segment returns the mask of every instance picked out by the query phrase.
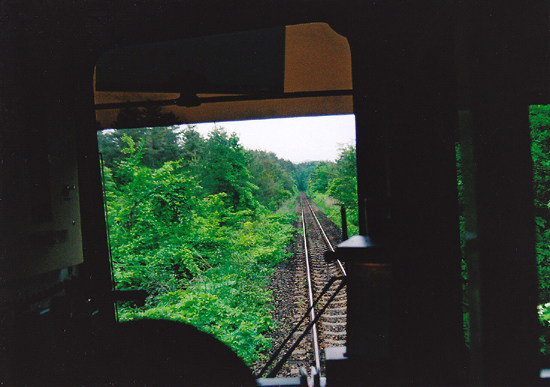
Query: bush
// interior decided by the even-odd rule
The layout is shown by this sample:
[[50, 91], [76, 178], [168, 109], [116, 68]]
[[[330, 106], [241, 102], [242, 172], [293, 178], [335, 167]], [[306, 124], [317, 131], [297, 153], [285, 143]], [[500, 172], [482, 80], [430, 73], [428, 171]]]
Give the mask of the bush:
[[[270, 349], [271, 341], [264, 334], [273, 327], [269, 307], [272, 297], [268, 287], [269, 278], [276, 264], [287, 258], [286, 248], [293, 236], [293, 213], [282, 210], [274, 214], [263, 207], [254, 196], [255, 189], [247, 169], [246, 155], [235, 136], [228, 137], [218, 129], [212, 134], [214, 143], [209, 150], [208, 143], [204, 144], [205, 159], [192, 159], [193, 169], [187, 159], [166, 161], [154, 168], [141, 161], [144, 156], [144, 143], [129, 136], [121, 137], [127, 146], [121, 150], [127, 157], [120, 158], [113, 174], [109, 167], [104, 170], [106, 200], [115, 283], [118, 289], [145, 289], [149, 294], [145, 307], [137, 307], [129, 303], [119, 305], [119, 320], [129, 320], [142, 317], [170, 319], [187, 322], [225, 342], [251, 366], [259, 357], [259, 353]], [[279, 199], [288, 198], [286, 193]]]

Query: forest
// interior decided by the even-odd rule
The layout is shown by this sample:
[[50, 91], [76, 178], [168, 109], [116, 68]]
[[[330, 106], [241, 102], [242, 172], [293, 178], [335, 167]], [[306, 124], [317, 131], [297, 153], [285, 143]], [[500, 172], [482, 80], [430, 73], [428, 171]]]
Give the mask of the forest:
[[99, 150], [102, 158], [106, 219], [108, 227], [114, 281], [117, 289], [142, 289], [149, 293], [144, 306], [128, 302], [118, 304], [119, 320], [142, 318], [165, 318], [187, 322], [217, 337], [228, 345], [250, 366], [271, 348], [271, 339], [266, 335], [273, 327], [270, 311], [272, 298], [268, 280], [275, 268], [292, 253], [287, 249], [294, 237], [294, 209], [297, 192], [304, 189], [330, 209], [336, 222], [340, 219], [339, 205], [347, 206], [350, 228], [357, 227], [355, 149], [352, 145], [343, 146], [336, 162], [311, 162], [294, 164], [269, 152], [245, 149], [235, 134], [229, 134], [221, 127], [213, 127], [205, 138], [190, 125], [183, 126], [175, 125], [176, 117], [161, 113], [158, 108], [123, 109], [112, 127], [133, 127], [137, 129], [109, 129], [98, 132]]

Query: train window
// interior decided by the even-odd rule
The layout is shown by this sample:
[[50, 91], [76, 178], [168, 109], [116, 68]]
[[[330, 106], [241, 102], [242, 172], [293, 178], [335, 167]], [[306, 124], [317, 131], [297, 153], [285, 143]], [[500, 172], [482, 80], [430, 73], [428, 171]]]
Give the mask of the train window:
[[[125, 320], [143, 317], [160, 317], [185, 321], [219, 337], [250, 363], [268, 349], [270, 331], [274, 328], [269, 309], [273, 301], [268, 281], [278, 267], [289, 258], [297, 193], [301, 190], [307, 192], [333, 221], [341, 225], [340, 205], [345, 205], [350, 232], [358, 232], [353, 115], [279, 119], [133, 129], [109, 129], [98, 132], [98, 141], [103, 162], [106, 219], [108, 223], [115, 284], [118, 290], [144, 289], [149, 295], [144, 306], [129, 302], [118, 304], [119, 319]], [[300, 149], [307, 139], [323, 146], [312, 151]]]
[[[175, 319], [188, 322], [224, 341], [251, 366], [269, 351], [274, 324], [271, 315], [273, 289], [268, 282], [275, 269], [290, 256], [289, 245], [293, 238], [294, 205], [298, 191], [307, 191], [331, 218], [342, 227], [341, 207], [346, 208], [348, 232], [357, 234], [358, 226], [355, 130], [351, 92], [351, 61], [347, 41], [321, 22], [272, 29], [123, 48], [106, 53], [97, 64], [95, 74], [96, 117], [99, 124], [98, 143], [102, 158], [106, 219], [108, 224], [114, 279], [118, 290], [143, 289], [149, 293], [144, 306], [132, 301], [118, 304], [120, 320], [143, 317]], [[308, 147], [317, 152], [309, 154]]]

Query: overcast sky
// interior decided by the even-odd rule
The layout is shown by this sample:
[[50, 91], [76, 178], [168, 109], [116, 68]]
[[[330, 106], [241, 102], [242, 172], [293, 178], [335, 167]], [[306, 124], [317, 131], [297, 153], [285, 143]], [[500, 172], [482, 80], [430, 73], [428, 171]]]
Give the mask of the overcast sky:
[[324, 116], [238, 121], [197, 124], [197, 129], [205, 138], [214, 125], [224, 127], [229, 134], [235, 132], [239, 138], [241, 143], [245, 148], [269, 151], [273, 152], [280, 158], [297, 163], [308, 161], [328, 160], [335, 161], [338, 156], [338, 148], [344, 145], [351, 144], [355, 145], [355, 115], [339, 115], [335, 116]]

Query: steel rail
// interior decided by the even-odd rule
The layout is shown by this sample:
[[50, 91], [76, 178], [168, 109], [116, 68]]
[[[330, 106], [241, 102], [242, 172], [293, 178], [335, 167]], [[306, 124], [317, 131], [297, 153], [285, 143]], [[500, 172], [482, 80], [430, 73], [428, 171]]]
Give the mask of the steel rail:
[[[280, 370], [308, 332], [310, 331], [312, 327], [321, 317], [325, 311], [343, 287], [347, 284], [345, 276], [340, 277], [332, 277], [327, 283], [314, 302], [315, 306], [320, 302], [328, 291], [336, 281], [341, 281], [340, 284], [326, 302], [320, 309], [316, 316], [315, 320], [311, 321], [303, 331], [297, 340], [295, 340], [291, 347], [270, 372], [266, 377], [275, 377]], [[284, 346], [289, 342], [305, 320], [313, 307], [310, 307], [303, 315], [301, 319], [283, 341], [259, 373], [255, 374], [257, 378], [261, 377], [275, 360], [281, 352]]]
[[[325, 232], [316, 215], [308, 200], [309, 199], [306, 199], [306, 203], [308, 206], [326, 242], [328, 246], [334, 254], [335, 250]], [[336, 259], [336, 261], [338, 265], [340, 270], [344, 276], [348, 276], [340, 260]]]
[[[305, 219], [305, 208], [302, 196], [300, 199], [305, 259], [308, 288], [309, 308], [306, 310], [301, 319], [294, 328], [283, 341], [264, 366], [261, 371], [256, 374], [257, 378], [261, 377], [275, 360], [309, 315], [310, 321], [306, 328], [283, 356], [271, 370], [267, 376], [269, 378], [275, 377], [278, 373], [302, 340], [308, 333], [311, 329], [314, 356], [316, 366], [312, 368], [312, 378], [317, 381], [320, 377], [320, 354], [318, 334], [316, 324], [335, 297], [346, 284], [346, 273], [339, 261], [340, 268], [344, 276], [332, 276], [316, 299], [313, 301], [313, 293], [307, 236], [307, 231]], [[340, 280], [341, 282], [334, 293], [333, 293], [319, 311], [315, 314], [315, 307], [328, 291], [334, 282]], [[306, 198], [306, 202], [322, 234], [330, 249], [334, 252], [332, 245], [318, 219], [313, 209]]]
[[[311, 274], [309, 262], [309, 256], [307, 244], [307, 239], [305, 218], [303, 201], [301, 197], [301, 213], [303, 232], [306, 269], [308, 289], [309, 304], [311, 309], [310, 316], [312, 322], [316, 321], [314, 306], [313, 291], [312, 287]], [[314, 323], [311, 329], [312, 333], [312, 342], [314, 355], [315, 365], [316, 370], [319, 375], [321, 367], [320, 360], [320, 354], [318, 338], [317, 328]]]

